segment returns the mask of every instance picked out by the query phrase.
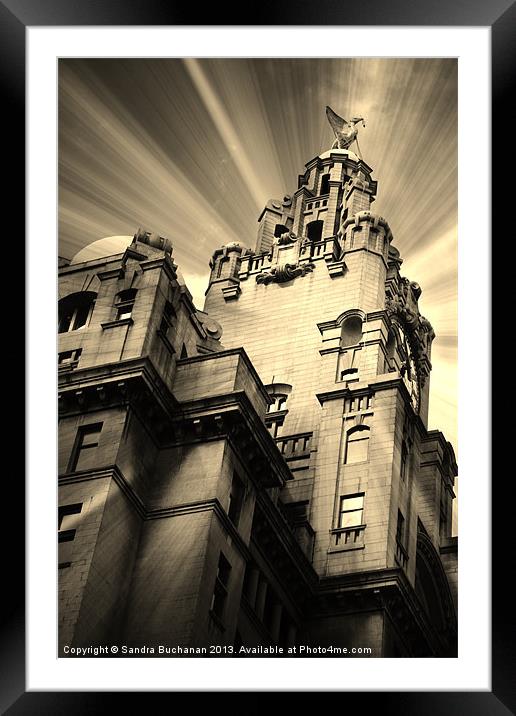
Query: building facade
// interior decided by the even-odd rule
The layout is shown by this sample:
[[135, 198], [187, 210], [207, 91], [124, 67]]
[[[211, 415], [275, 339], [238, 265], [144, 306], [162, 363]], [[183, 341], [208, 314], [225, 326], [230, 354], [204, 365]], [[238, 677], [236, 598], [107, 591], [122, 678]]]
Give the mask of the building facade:
[[213, 252], [204, 310], [197, 310], [172, 256], [170, 241], [139, 229], [118, 254], [62, 263], [59, 270], [59, 656], [70, 654], [70, 647], [116, 644], [137, 650], [143, 646], [168, 656], [215, 646], [214, 656], [237, 656], [273, 646], [280, 655], [337, 655], [330, 648], [348, 649], [342, 656], [431, 657], [456, 656], [457, 538], [451, 536], [453, 489], [457, 468], [453, 450], [440, 431], [427, 429], [433, 329], [418, 309], [421, 287], [400, 274], [402, 261], [387, 221], [371, 209], [378, 188], [370, 167], [350, 149], [333, 148], [308, 162], [294, 194], [268, 202], [260, 217], [255, 249], [233, 242]]

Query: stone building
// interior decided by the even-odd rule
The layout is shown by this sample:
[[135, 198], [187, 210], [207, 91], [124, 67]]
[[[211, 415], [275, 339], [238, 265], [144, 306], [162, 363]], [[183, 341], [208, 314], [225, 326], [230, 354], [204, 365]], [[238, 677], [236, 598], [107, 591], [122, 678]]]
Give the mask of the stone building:
[[377, 188], [370, 166], [349, 149], [334, 148], [308, 161], [294, 194], [269, 201], [260, 216], [255, 249], [233, 242], [214, 251], [204, 310], [197, 309], [173, 259], [170, 241], [142, 230], [122, 243], [119, 254], [59, 262], [59, 655], [70, 647], [112, 644], [142, 647], [200, 648], [218, 644], [216, 656], [240, 653], [241, 647], [296, 647], [347, 647], [349, 656], [456, 656], [457, 539], [451, 536], [453, 489], [457, 469], [453, 449], [440, 431], [427, 429], [432, 327], [419, 311], [420, 286], [400, 275], [401, 259], [386, 219], [371, 211]]

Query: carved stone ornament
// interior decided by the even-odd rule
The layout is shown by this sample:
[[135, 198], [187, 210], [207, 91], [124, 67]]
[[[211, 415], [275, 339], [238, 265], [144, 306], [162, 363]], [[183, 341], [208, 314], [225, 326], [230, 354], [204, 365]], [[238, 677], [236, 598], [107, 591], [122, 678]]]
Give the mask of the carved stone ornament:
[[256, 282], [262, 284], [266, 285], [273, 282], [278, 283], [283, 283], [291, 280], [299, 276], [303, 276], [308, 273], [313, 271], [316, 266], [312, 263], [308, 263], [301, 265], [286, 263], [287, 264], [275, 266], [269, 271], [262, 272], [256, 276]]
[[297, 242], [298, 237], [293, 231], [288, 231], [275, 238], [274, 243], [280, 245], [285, 245]]
[[[432, 342], [435, 337], [435, 333], [429, 321], [418, 312], [417, 300], [422, 292], [418, 284], [412, 283], [406, 278], [402, 278], [397, 293], [392, 297], [386, 299], [385, 311], [388, 317], [397, 319], [405, 327], [410, 344], [411, 351], [414, 358], [422, 387], [425, 383], [428, 375], [429, 354]], [[408, 306], [410, 291], [412, 295], [412, 304], [416, 310]]]

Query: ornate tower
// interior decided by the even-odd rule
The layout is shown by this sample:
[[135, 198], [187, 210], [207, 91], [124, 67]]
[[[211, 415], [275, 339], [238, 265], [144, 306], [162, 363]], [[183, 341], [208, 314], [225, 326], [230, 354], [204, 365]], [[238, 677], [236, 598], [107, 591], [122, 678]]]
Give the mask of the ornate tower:
[[[349, 148], [357, 132], [347, 144], [332, 122], [336, 137], [334, 147], [309, 161], [293, 195], [268, 202], [260, 217], [255, 251], [233, 244], [216, 251], [204, 310], [223, 325], [225, 347], [244, 346], [272, 398], [266, 422], [294, 476], [275, 498], [283, 511], [295, 517], [296, 530], [317, 573], [324, 596], [305, 630], [317, 644], [365, 631], [382, 632], [382, 654], [417, 652], [417, 608], [399, 596], [408, 585], [414, 595], [433, 589], [431, 602], [440, 605], [433, 614], [435, 652], [452, 653], [455, 618], [453, 600], [443, 563], [451, 575], [454, 571], [451, 508], [456, 467], [453, 449], [440, 432], [427, 430], [431, 346], [435, 333], [418, 308], [421, 286], [400, 275], [401, 259], [386, 219], [371, 210], [378, 188], [371, 168]], [[409, 636], [401, 637], [392, 626], [394, 609], [411, 611], [414, 626]], [[355, 613], [354, 621], [332, 619], [345, 601], [347, 611]], [[363, 612], [377, 607], [377, 621]], [[228, 273], [219, 267], [225, 259]]]
[[294, 194], [269, 201], [261, 214], [255, 250], [233, 242], [214, 251], [204, 312], [197, 310], [174, 261], [170, 241], [144, 230], [122, 239], [118, 254], [104, 246], [60, 266], [59, 337], [59, 631], [61, 656], [95, 645], [120, 644], [122, 656], [253, 655], [252, 649], [299, 649], [297, 656], [311, 656], [307, 648], [349, 647], [351, 656], [453, 656], [456, 648], [455, 587], [457, 540], [451, 537], [451, 509], [456, 468], [453, 450], [440, 431], [426, 429], [433, 329], [417, 308], [422, 288], [400, 274], [401, 259], [386, 219], [371, 211], [377, 188], [371, 169], [350, 147], [357, 137], [356, 118], [349, 123], [328, 111], [335, 134], [335, 146], [308, 162]]

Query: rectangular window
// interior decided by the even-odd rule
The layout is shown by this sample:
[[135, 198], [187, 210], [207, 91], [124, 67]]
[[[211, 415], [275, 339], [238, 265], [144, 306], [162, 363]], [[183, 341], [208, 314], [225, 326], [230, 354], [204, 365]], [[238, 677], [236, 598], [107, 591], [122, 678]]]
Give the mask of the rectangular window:
[[399, 509], [398, 511], [397, 523], [396, 536], [396, 540], [398, 544], [404, 547], [405, 545], [405, 519], [403, 515]]
[[363, 519], [364, 492], [359, 494], [342, 496], [340, 502], [338, 524], [338, 528], [352, 528], [364, 524]]
[[241, 513], [245, 490], [243, 484], [238, 475], [234, 473], [232, 481], [229, 499], [228, 516], [235, 526], [236, 527], [238, 526]]
[[125, 289], [118, 293], [116, 299], [117, 310], [116, 317], [117, 321], [123, 320], [131, 318], [137, 294], [137, 289]]
[[93, 463], [92, 459], [99, 442], [99, 438], [102, 428], [103, 423], [94, 423], [96, 424], [84, 425], [79, 427], [74, 447], [71, 458], [69, 470], [71, 472], [90, 468]]
[[133, 304], [131, 304], [126, 306], [118, 308], [117, 313], [116, 320], [124, 320], [130, 318], [132, 314]]
[[134, 300], [129, 302], [120, 303], [117, 308], [116, 320], [119, 321], [128, 319], [132, 317], [132, 313], [134, 308]]
[[75, 318], [73, 322], [73, 329], [76, 330], [85, 327], [88, 321], [90, 314], [91, 308], [91, 304], [83, 304], [76, 309]]
[[170, 301], [167, 301], [164, 309], [160, 325], [160, 331], [166, 335], [171, 327], [175, 326], [177, 319], [177, 314]]
[[77, 526], [79, 522], [79, 516], [82, 510], [82, 503], [77, 503], [58, 507], [58, 566], [62, 568], [70, 565], [72, 553], [72, 544], [75, 538]]
[[211, 606], [211, 610], [219, 619], [223, 619], [228, 592], [228, 587], [231, 569], [231, 566], [222, 553], [220, 553], [212, 600]]
[[58, 353], [58, 366], [68, 366], [77, 363], [79, 359], [82, 352], [81, 348], [77, 349]]
[[90, 319], [94, 304], [94, 300], [89, 302], [84, 301], [79, 306], [73, 307], [68, 311], [63, 314], [59, 322], [58, 331], [59, 333], [75, 331], [85, 327]]
[[329, 193], [329, 188], [330, 174], [323, 174], [321, 178], [320, 194], [323, 195]]
[[359, 380], [358, 372], [358, 368], [348, 368], [341, 371], [340, 376], [340, 380], [343, 381]]

